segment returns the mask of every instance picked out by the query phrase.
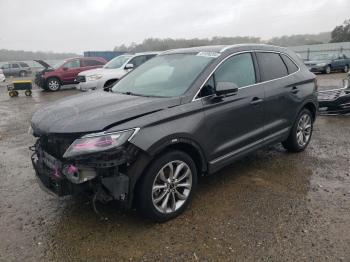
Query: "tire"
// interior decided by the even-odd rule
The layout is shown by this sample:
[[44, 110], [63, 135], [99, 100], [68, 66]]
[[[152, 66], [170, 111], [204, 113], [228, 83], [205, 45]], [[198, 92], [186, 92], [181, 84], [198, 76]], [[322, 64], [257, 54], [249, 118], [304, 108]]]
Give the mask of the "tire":
[[47, 79], [46, 84], [46, 89], [50, 91], [54, 92], [59, 90], [61, 86], [60, 80], [58, 78], [54, 77]]
[[331, 67], [328, 65], [325, 69], [324, 73], [325, 71], [325, 74], [330, 74], [331, 72]]
[[31, 96], [32, 95], [32, 91], [30, 90], [26, 90], [25, 93], [26, 96]]
[[[181, 151], [168, 151], [168, 152], [155, 159], [143, 175], [137, 186], [136, 198], [137, 210], [142, 216], [153, 221], [160, 222], [164, 222], [173, 218], [181, 214], [186, 208], [190, 202], [196, 189], [197, 181], [197, 171], [195, 163], [189, 155]], [[170, 182], [170, 167], [173, 166], [173, 173], [174, 178], [173, 182]], [[175, 178], [180, 179], [177, 182]]]
[[116, 80], [110, 80], [105, 83], [103, 89], [105, 91], [110, 91], [110, 90], [113, 86], [118, 80], [119, 79], [114, 79]]
[[345, 65], [343, 71], [345, 72], [343, 73], [348, 73], [349, 71], [349, 66], [347, 65]]
[[293, 126], [287, 139], [287, 140], [283, 141], [282, 144], [284, 148], [290, 152], [301, 152], [305, 150], [309, 143], [311, 139], [313, 130], [313, 117], [311, 113], [308, 109], [304, 108], [299, 114]]
[[20, 71], [19, 76], [22, 77], [26, 77], [27, 76], [27, 72], [25, 71]]

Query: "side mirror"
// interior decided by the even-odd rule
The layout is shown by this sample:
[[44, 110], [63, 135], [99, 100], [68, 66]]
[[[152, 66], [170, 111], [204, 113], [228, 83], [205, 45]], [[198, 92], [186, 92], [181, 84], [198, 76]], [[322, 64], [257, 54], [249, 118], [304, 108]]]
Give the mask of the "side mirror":
[[220, 95], [235, 94], [238, 92], [238, 87], [235, 83], [229, 82], [217, 82], [216, 87], [216, 94], [220, 96]]
[[131, 64], [126, 64], [124, 69], [129, 70], [130, 70], [134, 69], [134, 65], [130, 63]]

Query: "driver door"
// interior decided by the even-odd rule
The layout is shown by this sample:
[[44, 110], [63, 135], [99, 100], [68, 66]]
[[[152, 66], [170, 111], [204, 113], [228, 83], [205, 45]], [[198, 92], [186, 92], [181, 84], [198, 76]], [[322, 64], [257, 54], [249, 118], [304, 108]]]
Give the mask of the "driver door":
[[[235, 157], [253, 147], [258, 141], [263, 139], [264, 123], [264, 110], [263, 106], [264, 94], [264, 89], [262, 85], [257, 84], [257, 76], [255, 72], [256, 64], [251, 53], [245, 53], [232, 56], [222, 63], [209, 80], [202, 90], [205, 96], [202, 100], [205, 118], [206, 132], [208, 136], [203, 144], [208, 155], [212, 172], [229, 162]], [[223, 96], [210, 95], [210, 90], [214, 90], [219, 82], [230, 82], [238, 87], [238, 91], [232, 94]]]
[[65, 63], [62, 67], [62, 79], [64, 83], [74, 83], [74, 81], [76, 77], [80, 71], [80, 67], [81, 67], [80, 63], [80, 59], [74, 59]]

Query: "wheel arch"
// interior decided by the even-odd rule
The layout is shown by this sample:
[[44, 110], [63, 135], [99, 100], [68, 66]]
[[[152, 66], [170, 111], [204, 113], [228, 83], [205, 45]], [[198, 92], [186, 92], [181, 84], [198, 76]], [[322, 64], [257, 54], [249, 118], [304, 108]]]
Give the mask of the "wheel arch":
[[301, 110], [305, 108], [309, 110], [311, 112], [313, 119], [313, 121], [315, 121], [317, 114], [317, 107], [313, 102], [309, 101], [307, 102], [303, 105], [303, 106]]
[[118, 78], [112, 78], [114, 79], [109, 79], [106, 81], [105, 82], [103, 85], [103, 87], [107, 87], [108, 85], [118, 81], [120, 79]]

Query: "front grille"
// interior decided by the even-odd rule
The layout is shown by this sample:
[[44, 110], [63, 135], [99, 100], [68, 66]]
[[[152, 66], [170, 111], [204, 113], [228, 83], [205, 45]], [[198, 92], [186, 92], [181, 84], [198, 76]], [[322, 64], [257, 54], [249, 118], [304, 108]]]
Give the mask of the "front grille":
[[74, 139], [75, 138], [70, 138], [58, 136], [50, 135], [48, 136], [44, 136], [40, 137], [40, 143], [43, 150], [55, 157], [61, 160], [68, 147], [73, 143]]
[[86, 77], [81, 75], [78, 75], [76, 78], [76, 82], [86, 82]]

